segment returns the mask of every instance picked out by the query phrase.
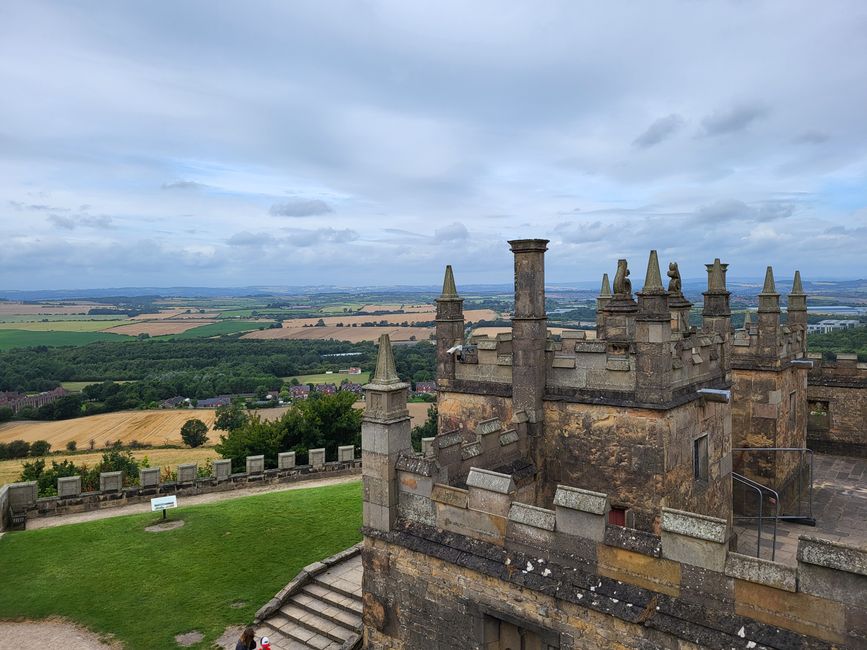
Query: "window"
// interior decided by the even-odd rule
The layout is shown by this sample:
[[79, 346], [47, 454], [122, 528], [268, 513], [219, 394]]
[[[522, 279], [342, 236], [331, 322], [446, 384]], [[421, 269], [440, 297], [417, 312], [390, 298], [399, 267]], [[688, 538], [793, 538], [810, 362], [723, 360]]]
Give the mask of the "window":
[[509, 622], [487, 614], [484, 619], [484, 650], [558, 650], [559, 644], [556, 633], [528, 629], [519, 624]]
[[708, 481], [708, 475], [709, 454], [708, 449], [708, 435], [705, 434], [694, 440], [693, 456], [694, 462], [694, 479], [701, 481]]
[[789, 396], [789, 430], [794, 431], [796, 427], [797, 419], [797, 409], [796, 392], [792, 391]]
[[626, 509], [618, 507], [612, 507], [609, 512], [608, 523], [612, 525], [622, 526], [626, 526]]

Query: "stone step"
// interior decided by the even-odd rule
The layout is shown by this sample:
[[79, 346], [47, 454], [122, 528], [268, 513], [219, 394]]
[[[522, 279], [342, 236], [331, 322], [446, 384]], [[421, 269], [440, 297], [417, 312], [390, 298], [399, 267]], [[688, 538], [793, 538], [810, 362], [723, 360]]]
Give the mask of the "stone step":
[[266, 621], [256, 629], [257, 644], [262, 636], [268, 636], [271, 643], [272, 650], [309, 650], [313, 647], [285, 635], [278, 629]]
[[304, 592], [300, 592], [292, 597], [290, 602], [295, 606], [342, 626], [353, 632], [357, 632], [361, 627], [361, 616], [355, 612], [351, 612], [314, 597]]
[[342, 644], [312, 631], [298, 623], [276, 613], [273, 617], [264, 622], [260, 630], [266, 627], [273, 633], [279, 634], [285, 639], [284, 643], [292, 650], [332, 650], [339, 648]]
[[331, 583], [324, 581], [318, 576], [312, 579], [312, 584], [315, 584], [321, 587], [354, 599], [360, 599], [359, 595], [348, 589], [343, 587], [336, 583]]
[[313, 611], [301, 608], [291, 602], [282, 607], [276, 613], [295, 623], [308, 629], [317, 634], [337, 642], [343, 642], [355, 632], [355, 628], [333, 621]]
[[343, 609], [347, 612], [362, 615], [363, 608], [361, 599], [355, 596], [347, 596], [327, 588], [314, 583], [309, 583], [302, 588], [302, 593], [305, 593], [330, 605]]

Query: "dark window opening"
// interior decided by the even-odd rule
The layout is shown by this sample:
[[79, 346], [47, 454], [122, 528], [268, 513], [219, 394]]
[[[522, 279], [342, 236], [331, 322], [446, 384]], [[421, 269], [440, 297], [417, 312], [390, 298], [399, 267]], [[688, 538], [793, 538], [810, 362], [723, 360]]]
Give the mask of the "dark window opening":
[[618, 507], [612, 507], [609, 512], [608, 523], [612, 525], [622, 526], [626, 526], [626, 509]]
[[546, 633], [525, 628], [518, 624], [502, 620], [493, 616], [486, 615], [484, 621], [484, 650], [559, 650], [559, 644], [555, 639], [556, 634]]
[[708, 468], [709, 464], [708, 435], [706, 433], [694, 441], [693, 455], [694, 465], [694, 480], [707, 481], [709, 474]]

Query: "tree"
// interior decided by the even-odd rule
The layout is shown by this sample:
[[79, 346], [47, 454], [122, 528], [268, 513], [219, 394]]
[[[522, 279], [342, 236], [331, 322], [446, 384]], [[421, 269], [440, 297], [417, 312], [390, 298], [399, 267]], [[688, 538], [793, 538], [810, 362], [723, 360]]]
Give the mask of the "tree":
[[184, 443], [193, 448], [201, 446], [208, 440], [207, 436], [208, 428], [205, 423], [198, 419], [188, 419], [181, 428], [181, 436]]
[[30, 455], [34, 457], [45, 456], [50, 452], [51, 444], [44, 440], [38, 440], [31, 443], [30, 450]]
[[76, 441], [72, 440], [71, 440], [66, 443], [66, 447], [67, 451], [72, 452], [76, 451], [77, 447], [77, 445]]
[[213, 428], [226, 431], [232, 431], [242, 427], [247, 424], [249, 417], [241, 402], [234, 402], [229, 405], [218, 407], [216, 411], [216, 416], [215, 423]]
[[14, 415], [13, 409], [3, 406], [5, 407], [0, 407], [0, 422], [5, 422], [11, 420]]
[[437, 432], [437, 426], [438, 412], [436, 404], [432, 404], [428, 409], [428, 416], [425, 422], [421, 425], [414, 427], [411, 432], [411, 439], [413, 446], [416, 451], [421, 451], [421, 442], [422, 438], [427, 438], [436, 436]]

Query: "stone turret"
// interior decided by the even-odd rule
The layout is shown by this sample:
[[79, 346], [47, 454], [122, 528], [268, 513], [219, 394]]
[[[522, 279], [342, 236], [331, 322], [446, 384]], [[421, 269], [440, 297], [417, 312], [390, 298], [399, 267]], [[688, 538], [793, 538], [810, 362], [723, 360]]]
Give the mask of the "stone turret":
[[447, 352], [455, 346], [462, 344], [464, 333], [463, 299], [458, 295], [451, 265], [447, 265], [445, 272], [442, 293], [436, 300], [437, 379], [438, 385], [446, 389], [454, 381], [455, 375], [455, 354]]
[[703, 293], [704, 301], [702, 315], [703, 319], [702, 330], [708, 333], [712, 332], [717, 334], [724, 343], [721, 350], [720, 366], [726, 373], [730, 370], [731, 358], [730, 350], [731, 342], [731, 320], [730, 297], [726, 284], [726, 275], [728, 264], [722, 263], [717, 257], [712, 264], [706, 264], [708, 275], [707, 291]]
[[636, 398], [639, 402], [650, 403], [664, 403], [670, 401], [672, 394], [672, 377], [671, 320], [669, 301], [669, 295], [662, 284], [657, 254], [657, 250], [652, 250], [649, 257], [644, 287], [638, 294], [638, 310], [635, 326], [635, 340], [637, 369], [636, 380]]
[[776, 292], [774, 276], [772, 267], [768, 265], [762, 291], [758, 296], [758, 348], [756, 352], [760, 356], [777, 360], [781, 334], [780, 317], [780, 294]]
[[411, 437], [411, 422], [407, 407], [407, 392], [410, 384], [402, 382], [397, 374], [390, 339], [386, 333], [380, 337], [376, 370], [370, 382], [363, 387], [365, 395], [365, 409], [362, 421], [363, 524], [368, 527], [384, 531], [390, 531], [397, 516], [397, 490], [395, 464], [401, 452], [412, 452]]
[[548, 240], [526, 239], [509, 241], [514, 257], [515, 305], [512, 320], [512, 394], [513, 406], [516, 417], [523, 411], [527, 422], [527, 430], [530, 435], [537, 435], [542, 425], [546, 362], [545, 353], [547, 334], [547, 317], [545, 309], [544, 270], [544, 254], [547, 249]]
[[799, 326], [805, 333], [807, 328], [807, 296], [803, 289], [800, 272], [796, 269], [792, 289], [788, 296], [787, 311], [787, 323], [790, 327]]
[[610, 301], [612, 297], [608, 274], [604, 272], [600, 292], [596, 300], [596, 316], [597, 336], [601, 338], [605, 335], [605, 325], [604, 310]]

